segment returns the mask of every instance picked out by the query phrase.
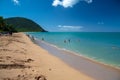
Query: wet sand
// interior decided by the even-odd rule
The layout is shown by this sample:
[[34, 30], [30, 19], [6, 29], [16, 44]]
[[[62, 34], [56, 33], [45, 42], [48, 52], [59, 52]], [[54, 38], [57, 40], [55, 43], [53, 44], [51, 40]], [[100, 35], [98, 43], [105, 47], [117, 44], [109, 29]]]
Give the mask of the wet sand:
[[39, 46], [33, 43], [25, 34], [21, 33], [15, 33], [17, 34], [13, 34], [13, 36], [0, 36], [0, 80], [96, 80], [89, 76], [84, 73], [85, 72], [80, 72], [68, 65], [63, 61], [57, 57], [53, 55], [52, 55], [47, 51]]
[[50, 53], [55, 56], [59, 58], [67, 64], [80, 72], [84, 73], [82, 74], [86, 74], [86, 75], [91, 77], [95, 79], [96, 80], [120, 80], [120, 69], [117, 69], [113, 67], [103, 64], [99, 63], [95, 61], [79, 55], [74, 54], [74, 53], [63, 50], [53, 46], [42, 41], [38, 40], [34, 41], [37, 43], [35, 44], [39, 44], [39, 46], [43, 47], [45, 49]]

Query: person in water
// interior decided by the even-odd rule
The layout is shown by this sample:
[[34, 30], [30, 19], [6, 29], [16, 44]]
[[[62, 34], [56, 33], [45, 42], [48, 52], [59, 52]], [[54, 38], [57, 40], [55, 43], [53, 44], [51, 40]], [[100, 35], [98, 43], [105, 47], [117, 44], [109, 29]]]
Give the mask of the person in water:
[[44, 38], [41, 39], [44, 41]]
[[68, 40], [69, 44], [71, 40], [69, 38]]
[[65, 43], [68, 41], [64, 40], [64, 44]]
[[68, 40], [64, 40], [64, 44], [65, 43], [69, 42], [69, 44], [71, 40], [69, 38]]

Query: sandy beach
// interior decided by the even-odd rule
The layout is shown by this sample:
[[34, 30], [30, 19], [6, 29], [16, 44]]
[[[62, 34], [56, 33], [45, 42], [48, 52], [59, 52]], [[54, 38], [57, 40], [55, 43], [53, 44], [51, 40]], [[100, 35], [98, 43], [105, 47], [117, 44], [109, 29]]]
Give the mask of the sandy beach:
[[82, 72], [78, 71], [75, 69], [71, 67], [55, 56], [52, 55], [47, 51], [33, 43], [25, 34], [21, 33], [15, 33], [17, 34], [13, 34], [13, 36], [0, 36], [0, 80], [94, 80], [93, 78], [89, 76]]

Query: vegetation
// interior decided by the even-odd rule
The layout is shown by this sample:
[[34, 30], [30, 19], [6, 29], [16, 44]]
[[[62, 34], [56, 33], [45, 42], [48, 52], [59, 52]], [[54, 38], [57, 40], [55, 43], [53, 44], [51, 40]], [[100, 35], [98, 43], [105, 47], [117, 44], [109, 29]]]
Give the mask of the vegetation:
[[4, 19], [2, 18], [4, 17], [0, 17], [0, 32], [17, 32], [17, 31], [12, 25], [8, 24], [6, 24]]
[[0, 32], [47, 32], [42, 28], [40, 27], [42, 26], [40, 26], [36, 23], [31, 20], [24, 18], [20, 17], [16, 17], [4, 19], [3, 17], [0, 17]]
[[19, 32], [47, 32], [42, 28], [40, 28], [42, 27], [33, 21], [32, 20], [20, 17], [11, 17], [13, 18], [9, 18], [5, 19], [5, 22], [8, 24], [14, 25], [12, 26]]

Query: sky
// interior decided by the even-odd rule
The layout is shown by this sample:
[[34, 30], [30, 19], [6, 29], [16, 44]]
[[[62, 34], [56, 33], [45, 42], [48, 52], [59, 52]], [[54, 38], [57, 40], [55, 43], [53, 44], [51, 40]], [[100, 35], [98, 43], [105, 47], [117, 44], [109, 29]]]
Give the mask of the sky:
[[40, 25], [46, 30], [52, 32], [70, 32], [68, 31], [77, 32], [120, 32], [120, 0], [0, 0], [0, 16], [3, 16], [4, 18], [15, 17], [24, 17], [30, 19], [34, 21]]

